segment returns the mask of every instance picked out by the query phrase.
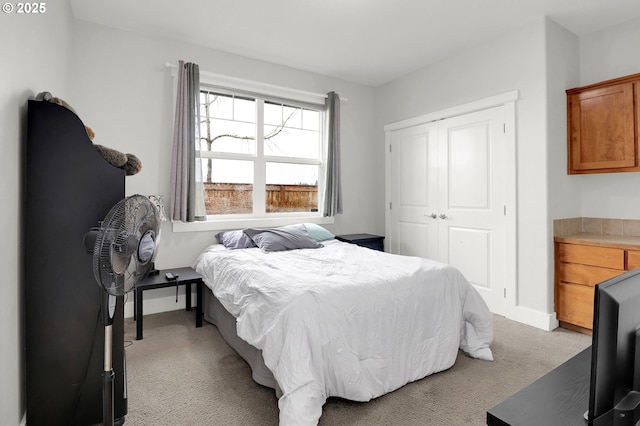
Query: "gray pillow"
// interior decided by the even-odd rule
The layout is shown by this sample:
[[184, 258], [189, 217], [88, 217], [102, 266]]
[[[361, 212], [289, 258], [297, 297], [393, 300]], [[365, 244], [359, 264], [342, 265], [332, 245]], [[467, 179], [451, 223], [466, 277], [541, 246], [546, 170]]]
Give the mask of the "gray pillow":
[[249, 228], [244, 230], [244, 233], [252, 239], [255, 244], [265, 252], [272, 252], [308, 248], [319, 248], [324, 246], [315, 241], [309, 236], [305, 227], [301, 225], [293, 225], [276, 228], [269, 228], [263, 229]]
[[247, 235], [241, 230], [235, 230], [231, 231], [226, 231], [216, 234], [216, 238], [219, 243], [224, 245], [225, 248], [230, 249], [240, 249], [256, 247], [256, 245], [251, 238]]

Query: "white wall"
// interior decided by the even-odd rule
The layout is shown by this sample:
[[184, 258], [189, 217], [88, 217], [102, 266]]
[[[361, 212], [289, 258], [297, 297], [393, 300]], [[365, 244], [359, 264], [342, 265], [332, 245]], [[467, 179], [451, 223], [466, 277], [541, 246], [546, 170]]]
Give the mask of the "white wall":
[[0, 241], [0, 267], [3, 272], [2, 293], [0, 300], [0, 399], [0, 423], [17, 426], [22, 420], [25, 407], [24, 390], [24, 326], [21, 254], [22, 148], [25, 136], [27, 100], [43, 90], [65, 93], [68, 87], [67, 70], [70, 50], [71, 34], [70, 30], [71, 12], [67, 2], [48, 3], [47, 13], [40, 15], [19, 15], [1, 13], [0, 18], [0, 117], [0, 168], [2, 175], [0, 182], [0, 198], [2, 205], [0, 212], [0, 221], [3, 225]]
[[[546, 68], [547, 90], [547, 142], [548, 148], [546, 165], [548, 177], [547, 187], [548, 195], [547, 223], [551, 225], [554, 219], [577, 217], [581, 217], [581, 192], [580, 181], [573, 175], [567, 175], [567, 152], [566, 89], [577, 85], [579, 80], [579, 40], [577, 36], [551, 20], [547, 20], [546, 27], [546, 41], [547, 57]], [[550, 260], [547, 271], [547, 282], [552, 286], [554, 282], [553, 243], [553, 228], [549, 227], [547, 231], [547, 250]], [[554, 294], [552, 290], [549, 294], [547, 312], [554, 312]]]
[[[576, 86], [584, 85], [632, 74], [640, 73], [640, 56], [637, 52], [640, 45], [640, 18], [624, 24], [580, 38], [580, 67], [581, 75], [580, 82]], [[632, 173], [598, 174], [579, 176], [575, 176], [582, 186], [582, 216], [587, 217], [619, 218], [626, 219], [640, 219], [640, 173]]]
[[[336, 217], [334, 224], [326, 226], [334, 233], [384, 233], [383, 191], [384, 181], [383, 161], [375, 140], [373, 89], [327, 77], [173, 41], [150, 38], [85, 22], [75, 22], [73, 33], [73, 52], [70, 69], [73, 84], [67, 97], [86, 124], [93, 128], [96, 134], [94, 142], [137, 155], [143, 162], [143, 171], [137, 175], [126, 178], [126, 194], [161, 194], [168, 198], [173, 121], [173, 87], [170, 70], [164, 66], [168, 62], [176, 64], [179, 59], [198, 63], [202, 72], [211, 72], [319, 93], [334, 90], [347, 100], [341, 107], [342, 160], [344, 202], [344, 214]], [[169, 221], [162, 224], [161, 248], [156, 262], [159, 269], [191, 265], [200, 251], [214, 241], [214, 232], [200, 232], [174, 233]], [[182, 301], [176, 306], [173, 290], [167, 289], [145, 293], [145, 313], [151, 313], [160, 310], [184, 306]]]
[[552, 21], [548, 19], [546, 44], [547, 48], [547, 117], [548, 149], [547, 166], [549, 178], [549, 204], [548, 208], [549, 220], [580, 216], [581, 195], [579, 179], [567, 174], [567, 152], [566, 89], [579, 85], [579, 37]]
[[550, 225], [547, 218], [548, 201], [547, 197], [546, 70], [545, 19], [539, 18], [502, 37], [459, 53], [441, 62], [380, 87], [376, 94], [378, 142], [383, 147], [382, 127], [386, 124], [518, 89], [519, 97], [517, 104], [517, 149], [518, 271], [517, 301], [522, 310], [510, 313], [512, 317], [544, 327], [550, 316], [549, 301], [553, 296], [553, 288], [547, 277], [551, 261], [548, 238]]

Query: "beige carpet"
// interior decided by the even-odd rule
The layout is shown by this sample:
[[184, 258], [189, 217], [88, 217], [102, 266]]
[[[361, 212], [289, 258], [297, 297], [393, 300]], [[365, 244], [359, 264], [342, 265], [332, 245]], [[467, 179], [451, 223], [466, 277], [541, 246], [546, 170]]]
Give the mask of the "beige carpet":
[[[278, 425], [277, 400], [273, 391], [252, 381], [249, 367], [223, 340], [215, 327], [205, 322], [202, 328], [195, 329], [195, 312], [173, 311], [144, 317], [144, 340], [135, 341], [135, 322], [131, 319], [125, 320], [125, 335], [127, 355], [129, 404], [125, 424], [135, 426], [162, 425]], [[459, 353], [455, 366], [448, 370], [407, 385], [396, 391], [366, 403], [360, 403], [331, 398], [324, 406], [320, 425], [485, 425], [486, 411], [590, 345], [591, 337], [561, 329], [549, 333], [494, 315], [495, 338], [492, 347], [496, 361], [491, 362], [476, 360]]]

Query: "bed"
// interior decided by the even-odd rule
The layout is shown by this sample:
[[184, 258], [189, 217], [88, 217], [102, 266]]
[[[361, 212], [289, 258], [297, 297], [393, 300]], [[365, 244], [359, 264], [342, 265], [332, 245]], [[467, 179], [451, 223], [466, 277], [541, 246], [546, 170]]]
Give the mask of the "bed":
[[[301, 225], [264, 230], [237, 230], [217, 235], [222, 244], [212, 244], [200, 254], [194, 265], [211, 292], [205, 292], [205, 319], [217, 326], [225, 339], [251, 365], [254, 381], [277, 390], [281, 425], [313, 425], [318, 424], [326, 398], [333, 396], [358, 401], [368, 401], [428, 375], [448, 369], [454, 364], [459, 350], [474, 358], [492, 360], [491, 344], [493, 333], [490, 313], [483, 299], [458, 270], [448, 265], [421, 258], [390, 254], [335, 240], [327, 230], [318, 236], [316, 225]], [[223, 240], [224, 235], [232, 235], [231, 242]]]

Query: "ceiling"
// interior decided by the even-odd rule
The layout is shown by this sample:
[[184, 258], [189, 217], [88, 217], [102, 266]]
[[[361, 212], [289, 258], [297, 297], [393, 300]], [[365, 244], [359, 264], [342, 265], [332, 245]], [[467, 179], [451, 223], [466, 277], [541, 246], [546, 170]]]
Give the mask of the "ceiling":
[[170, 38], [248, 57], [372, 86], [377, 86], [443, 59], [455, 52], [497, 37], [545, 15], [579, 36], [584, 35], [640, 17], [640, 1], [636, 0], [178, 0], [70, 0], [73, 13], [77, 19], [157, 37]]

